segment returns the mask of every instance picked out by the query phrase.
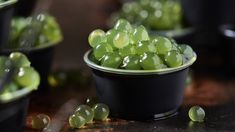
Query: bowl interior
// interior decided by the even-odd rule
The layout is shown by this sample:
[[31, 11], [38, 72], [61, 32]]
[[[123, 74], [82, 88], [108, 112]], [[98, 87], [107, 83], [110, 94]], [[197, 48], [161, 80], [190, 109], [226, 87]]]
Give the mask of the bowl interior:
[[101, 66], [96, 64], [92, 61], [89, 59], [91, 54], [92, 50], [90, 50], [86, 52], [84, 56], [84, 60], [88, 66], [94, 69], [105, 72], [117, 74], [132, 75], [143, 75], [160, 74], [158, 75], [170, 73], [174, 72], [179, 71], [188, 67], [193, 64], [196, 60], [197, 56], [195, 52], [194, 55], [194, 56], [184, 64], [178, 67], [174, 68], [167, 68], [155, 70], [131, 70], [121, 69], [117, 69], [106, 67]]

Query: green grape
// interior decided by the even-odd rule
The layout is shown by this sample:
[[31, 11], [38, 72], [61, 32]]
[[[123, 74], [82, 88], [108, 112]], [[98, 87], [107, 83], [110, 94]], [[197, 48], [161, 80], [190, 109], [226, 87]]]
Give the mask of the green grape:
[[141, 41], [145, 41], [150, 39], [147, 31], [144, 26], [140, 25], [142, 26], [138, 26], [138, 27], [134, 29], [132, 36], [132, 39], [133, 43], [137, 43]]
[[115, 36], [117, 35], [118, 31], [114, 29], [110, 29], [110, 30], [106, 32], [107, 43], [111, 45], [112, 45], [113, 48], [115, 48], [113, 41]]
[[100, 44], [98, 44], [94, 49], [94, 55], [96, 59], [100, 61], [104, 55], [110, 52], [113, 52], [113, 47], [112, 49], [111, 45], [104, 43]]
[[115, 47], [119, 49], [123, 48], [129, 45], [130, 41], [128, 33], [124, 32], [120, 32], [116, 34], [113, 40], [114, 47]]
[[192, 121], [199, 122], [203, 122], [205, 117], [205, 111], [203, 110], [204, 109], [199, 106], [194, 106], [192, 107], [191, 107], [188, 113], [189, 116]]
[[37, 89], [37, 88], [40, 83], [40, 77], [38, 73], [34, 68], [30, 67], [23, 67], [19, 68], [19, 70], [16, 76], [15, 75], [15, 79], [17, 83], [18, 84], [20, 85], [18, 86], [25, 87], [32, 89]]
[[106, 120], [109, 115], [109, 111], [110, 113], [109, 108], [106, 104], [100, 103], [97, 104], [92, 108], [94, 112], [94, 119], [97, 120], [102, 120], [100, 121]]
[[130, 55], [132, 55], [136, 54], [136, 47], [133, 45], [129, 45], [123, 48], [119, 49], [119, 54], [123, 57]]
[[116, 23], [114, 27], [114, 29], [124, 32], [130, 32], [128, 33], [132, 32], [132, 26], [131, 25], [127, 20], [123, 19], [119, 19]]
[[122, 61], [122, 59], [120, 55], [118, 53], [114, 52], [115, 53], [110, 53], [105, 55], [101, 62], [101, 66], [113, 68], [118, 68], [120, 65]]
[[170, 67], [177, 67], [182, 65], [183, 63], [183, 58], [182, 54], [181, 54], [177, 51], [175, 50], [174, 50], [167, 52], [167, 54], [165, 56], [165, 60], [166, 64]]
[[91, 123], [93, 119], [94, 115], [94, 113], [90, 106], [86, 105], [80, 105], [79, 107], [78, 105], [78, 109], [77, 107], [74, 114], [77, 116], [79, 116], [79, 115], [83, 117], [84, 117], [84, 118], [86, 121], [86, 123]]
[[96, 64], [99, 64], [99, 60], [96, 59], [94, 55], [94, 52], [92, 52], [89, 59]]
[[163, 67], [163, 63], [161, 59], [157, 54], [151, 53], [146, 52], [147, 53], [143, 53], [145, 54], [141, 55], [140, 59], [140, 63], [141, 67], [145, 70], [154, 70], [161, 69]]
[[95, 47], [99, 44], [103, 42], [106, 42], [105, 32], [104, 31], [100, 29], [97, 29], [93, 31], [89, 34], [88, 41], [90, 45], [90, 46], [94, 48]]
[[50, 117], [48, 115], [44, 114], [39, 114], [32, 117], [32, 128], [35, 129], [43, 129], [47, 127], [49, 125], [50, 121]]
[[96, 104], [98, 103], [99, 99], [96, 97], [90, 97], [86, 99], [86, 105], [88, 105], [88, 106], [92, 107]]
[[69, 119], [69, 123], [70, 127], [75, 128], [80, 128], [85, 125], [86, 121], [85, 118], [79, 115], [76, 115], [74, 114], [70, 116]]
[[150, 52], [155, 53], [156, 51], [155, 45], [149, 41], [142, 41], [138, 43], [136, 49], [137, 54], [140, 55], [141, 55], [146, 52]]
[[31, 63], [30, 62], [27, 57], [23, 54], [19, 52], [14, 52], [10, 54], [9, 57], [14, 65], [14, 66], [18, 68], [23, 67], [29, 67]]
[[13, 81], [9, 83], [3, 86], [5, 87], [2, 89], [4, 89], [0, 94], [11, 93], [17, 91], [19, 87], [18, 87], [17, 83], [16, 85]]
[[8, 68], [10, 68], [12, 64], [11, 60], [7, 57], [3, 56], [0, 56], [0, 78], [1, 78], [7, 73], [5, 72], [9, 72], [10, 69]]
[[171, 51], [172, 47], [172, 46], [171, 42], [168, 38], [159, 36], [158, 38], [157, 36], [157, 38], [153, 40], [153, 44], [154, 42], [156, 46], [156, 50], [159, 55], [163, 55], [167, 53], [169, 51]]
[[179, 48], [181, 52], [185, 57], [185, 58], [189, 59], [193, 57], [194, 55], [193, 50], [189, 45], [183, 44], [179, 46]]
[[139, 61], [139, 56], [135, 55], [128, 55], [130, 56], [126, 56], [123, 61], [123, 66], [122, 67], [126, 68], [124, 69], [135, 70], [140, 70], [141, 68]]
[[48, 15], [44, 15], [45, 19], [45, 23], [42, 28], [41, 33], [38, 39], [37, 45], [40, 45], [45, 44], [49, 42], [51, 43], [55, 42], [54, 43], [59, 41], [62, 40], [62, 35], [60, 27], [55, 18], [55, 17]]

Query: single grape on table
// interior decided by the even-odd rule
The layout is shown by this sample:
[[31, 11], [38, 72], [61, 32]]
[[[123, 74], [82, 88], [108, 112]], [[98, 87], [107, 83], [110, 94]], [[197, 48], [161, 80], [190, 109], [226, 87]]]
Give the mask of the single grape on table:
[[203, 110], [204, 109], [199, 106], [194, 106], [192, 107], [191, 107], [188, 113], [189, 116], [192, 121], [197, 122], [203, 122], [205, 117], [205, 111]]

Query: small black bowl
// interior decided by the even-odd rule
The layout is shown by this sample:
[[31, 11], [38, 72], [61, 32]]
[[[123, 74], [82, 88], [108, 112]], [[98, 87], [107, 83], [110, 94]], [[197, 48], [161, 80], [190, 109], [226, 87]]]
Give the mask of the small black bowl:
[[49, 74], [53, 59], [54, 49], [56, 45], [61, 41], [59, 40], [58, 42], [54, 43], [45, 44], [39, 47], [23, 49], [7, 49], [0, 51], [0, 55], [8, 55], [13, 52], [21, 52], [25, 54], [29, 59], [31, 63], [31, 64], [39, 73], [41, 78], [41, 82], [38, 90], [37, 91], [41, 92], [45, 92], [49, 91], [48, 87], [48, 83], [47, 78]]
[[90, 58], [91, 50], [84, 55], [84, 60], [88, 66], [92, 69], [93, 75], [96, 85], [97, 92], [98, 96], [103, 103], [107, 104], [110, 108], [111, 116], [121, 118], [135, 120], [140, 120], [159, 119], [166, 118], [174, 114], [180, 106], [182, 102], [185, 83], [188, 71], [188, 67], [194, 63], [196, 59], [196, 55], [190, 60], [185, 64], [179, 67], [175, 68], [170, 68], [158, 70], [128, 70], [108, 68], [100, 66], [96, 64], [89, 59]]
[[9, 35], [10, 27], [11, 20], [13, 15], [15, 5], [17, 1], [18, 0], [6, 0], [8, 1], [1, 2], [0, 5], [0, 48], [3, 44], [7, 43]]
[[25, 124], [28, 107], [29, 101], [29, 95], [32, 91], [33, 90], [28, 88], [24, 88], [11, 93], [9, 93], [0, 95], [0, 130], [4, 132], [19, 132], [23, 131], [24, 125]]

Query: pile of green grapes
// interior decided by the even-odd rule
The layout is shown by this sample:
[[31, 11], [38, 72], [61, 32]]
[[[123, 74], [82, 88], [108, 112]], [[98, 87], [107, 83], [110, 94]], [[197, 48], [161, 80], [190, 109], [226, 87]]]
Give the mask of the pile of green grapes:
[[193, 49], [188, 45], [185, 44], [179, 45], [172, 39], [166, 37], [160, 36], [150, 37], [147, 31], [143, 25], [135, 27], [130, 24], [127, 20], [123, 19], [119, 19], [116, 23], [113, 29], [108, 30], [106, 33], [101, 29], [97, 29], [91, 32], [88, 39], [90, 45], [93, 49], [90, 59], [95, 63], [105, 67], [124, 69], [133, 70], [156, 70], [166, 68], [172, 68], [177, 67], [182, 65], [192, 58], [194, 55]]
[[[11, 26], [9, 42], [4, 48], [8, 48], [12, 49], [17, 48], [31, 48], [38, 47], [42, 46], [46, 44], [52, 44], [57, 43], [62, 40], [62, 35], [61, 30], [56, 20], [53, 16], [46, 14], [39, 14], [39, 15], [26, 18], [20, 17], [14, 18], [11, 22]], [[35, 18], [36, 17], [40, 17], [41, 24], [36, 21], [31, 20]], [[33, 37], [29, 38], [32, 40], [25, 40], [25, 37], [30, 36], [29, 35]], [[27, 43], [24, 41], [31, 41], [29, 42], [33, 44], [28, 45], [24, 44]]]
[[111, 24], [115, 21], [120, 18], [124, 18], [131, 22], [133, 24], [141, 24], [145, 26], [147, 28], [155, 30], [168, 30], [182, 27], [182, 9], [179, 1], [177, 0], [140, 0], [138, 1], [133, 1], [124, 3], [120, 11], [115, 13], [111, 16]]
[[4, 94], [8, 94], [14, 92], [23, 88], [27, 88], [35, 90], [38, 86], [40, 82], [40, 77], [37, 71], [32, 67], [29, 65], [31, 64], [27, 57], [23, 54], [19, 52], [14, 52], [7, 56], [0, 56], [0, 81], [10, 72], [12, 73], [12, 77], [11, 78], [4, 86], [3, 91], [1, 91], [0, 95]]
[[108, 118], [109, 114], [110, 111], [108, 106], [106, 104], [100, 103], [96, 103], [96, 101], [94, 101], [94, 98], [89, 98], [86, 100], [86, 104], [79, 105], [74, 112], [69, 118], [69, 123], [70, 127], [75, 128], [80, 128], [84, 126], [84, 125], [88, 123], [88, 124], [93, 122], [93, 120], [101, 121], [105, 121]]

